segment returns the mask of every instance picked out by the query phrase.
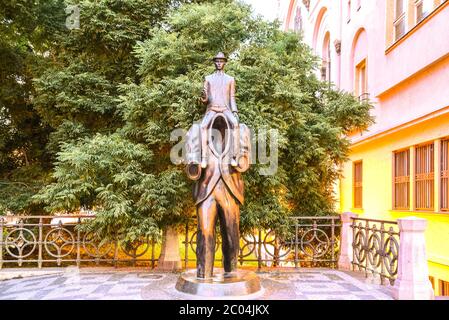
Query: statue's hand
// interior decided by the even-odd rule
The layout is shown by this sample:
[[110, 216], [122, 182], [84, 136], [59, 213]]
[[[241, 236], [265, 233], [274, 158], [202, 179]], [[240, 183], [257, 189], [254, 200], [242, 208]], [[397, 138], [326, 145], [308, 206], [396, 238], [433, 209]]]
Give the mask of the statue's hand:
[[202, 94], [200, 98], [200, 101], [203, 103], [207, 103], [208, 99], [206, 90], [204, 89], [203, 88]]
[[248, 156], [248, 154], [244, 154], [238, 157], [238, 164], [235, 168], [237, 171], [242, 173], [247, 171], [249, 169], [250, 165], [250, 160]]
[[191, 163], [186, 166], [186, 171], [188, 178], [195, 181], [199, 179], [201, 175], [202, 169], [200, 165], [200, 164], [195, 163]]

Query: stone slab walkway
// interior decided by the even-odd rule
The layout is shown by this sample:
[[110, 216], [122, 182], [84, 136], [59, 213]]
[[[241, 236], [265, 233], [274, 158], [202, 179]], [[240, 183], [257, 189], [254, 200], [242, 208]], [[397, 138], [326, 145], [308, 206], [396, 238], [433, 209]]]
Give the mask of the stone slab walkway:
[[[159, 273], [146, 269], [133, 269], [65, 268], [56, 273], [33, 275], [27, 277], [0, 281], [0, 300], [127, 300], [140, 300], [144, 299], [173, 300], [198, 299], [194, 296], [190, 296], [176, 291], [175, 286], [179, 274], [171, 273]], [[391, 300], [390, 287], [367, 282], [363, 276], [358, 273], [327, 269], [303, 269], [295, 272], [263, 272], [259, 274], [263, 288], [263, 292], [249, 298], [261, 300], [269, 299], [274, 300]]]

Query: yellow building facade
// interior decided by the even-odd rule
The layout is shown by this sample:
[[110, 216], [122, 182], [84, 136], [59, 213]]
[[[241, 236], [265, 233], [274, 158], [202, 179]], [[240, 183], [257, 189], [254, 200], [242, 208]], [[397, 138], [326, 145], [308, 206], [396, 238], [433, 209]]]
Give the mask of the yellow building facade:
[[[445, 287], [449, 281], [449, 214], [441, 208], [441, 198], [445, 183], [440, 183], [444, 176], [441, 167], [441, 162], [444, 158], [441, 147], [449, 136], [449, 119], [447, 114], [432, 116], [405, 127], [391, 131], [367, 141], [353, 145], [351, 151], [350, 160], [343, 167], [343, 178], [340, 183], [340, 212], [355, 212], [361, 217], [385, 220], [395, 220], [402, 217], [414, 216], [427, 219], [428, 225], [426, 232], [427, 253], [429, 266], [429, 272], [437, 296], [446, 294]], [[434, 174], [428, 179], [433, 185], [433, 202], [434, 210], [417, 209], [417, 176], [415, 172], [417, 147], [433, 144]], [[408, 210], [395, 208], [395, 170], [397, 170], [397, 161], [395, 164], [395, 155], [399, 152], [408, 151], [408, 183], [403, 182], [408, 193]], [[355, 205], [355, 172], [354, 168], [360, 162], [362, 166], [362, 175], [361, 184], [362, 192], [361, 205]]]

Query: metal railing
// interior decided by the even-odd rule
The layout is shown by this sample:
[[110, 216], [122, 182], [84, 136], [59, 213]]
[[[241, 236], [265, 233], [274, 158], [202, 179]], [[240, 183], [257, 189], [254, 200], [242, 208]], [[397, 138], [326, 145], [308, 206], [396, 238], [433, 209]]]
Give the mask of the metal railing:
[[362, 93], [362, 94], [358, 96], [359, 103], [360, 102], [369, 102], [370, 100], [370, 94], [368, 93]]
[[397, 222], [393, 221], [389, 221], [358, 218], [352, 218], [353, 240], [352, 246], [353, 248], [353, 259], [352, 263], [354, 270], [364, 271], [366, 276], [370, 274], [380, 276], [381, 284], [384, 284], [387, 278], [392, 286], [397, 276], [398, 266], [399, 242], [399, 231]]
[[[96, 240], [91, 232], [83, 232], [76, 227], [95, 216], [69, 215], [71, 216], [26, 216], [14, 217], [10, 222], [0, 216], [0, 268], [7, 266], [23, 266], [32, 267], [78, 265], [91, 265], [108, 264], [116, 266], [123, 263], [134, 265], [148, 265], [153, 269], [157, 264], [157, 256], [160, 251], [160, 244], [150, 239], [146, 239], [125, 244], [120, 241], [105, 242]], [[336, 267], [339, 247], [338, 238], [341, 224], [339, 215], [328, 217], [292, 217], [290, 239], [284, 240], [276, 235], [270, 230], [256, 230], [251, 234], [242, 236], [240, 240], [240, 248], [239, 261], [241, 265], [255, 266], [259, 269], [263, 267]], [[188, 267], [190, 262], [196, 261], [196, 222], [192, 221], [185, 226], [185, 233], [182, 238], [184, 267]], [[221, 258], [220, 239], [217, 233], [217, 250], [216, 259], [218, 264]]]
[[[135, 266], [137, 262], [150, 262], [153, 268], [157, 260], [154, 257], [155, 242], [148, 239], [132, 243], [122, 244], [118, 241], [103, 243], [94, 239], [94, 234], [90, 232], [81, 232], [76, 226], [95, 216], [71, 215], [69, 216], [30, 216], [8, 217], [14, 219], [9, 222], [0, 216], [0, 268], [11, 265], [34, 267], [39, 267], [56, 264], [58, 266], [69, 264], [75, 264], [79, 266], [84, 263], [105, 264], [112, 264], [116, 267], [118, 263], [127, 263]], [[58, 219], [58, 223], [52, 223], [52, 219]]]
[[[339, 216], [328, 216], [324, 217], [292, 217], [291, 229], [291, 235], [289, 239], [283, 239], [277, 236], [273, 231], [269, 230], [258, 229], [248, 235], [243, 235], [240, 240], [240, 250], [239, 259], [240, 265], [246, 264], [256, 266], [259, 270], [263, 267], [336, 267], [339, 247], [339, 242], [338, 238], [341, 224]], [[185, 247], [184, 266], [186, 266], [191, 262], [196, 260], [195, 252], [196, 250], [196, 231], [190, 227], [197, 224], [193, 222], [186, 225], [184, 244]], [[217, 253], [220, 253], [220, 237], [217, 235], [216, 248]], [[216, 261], [220, 262], [220, 255], [216, 254]]]

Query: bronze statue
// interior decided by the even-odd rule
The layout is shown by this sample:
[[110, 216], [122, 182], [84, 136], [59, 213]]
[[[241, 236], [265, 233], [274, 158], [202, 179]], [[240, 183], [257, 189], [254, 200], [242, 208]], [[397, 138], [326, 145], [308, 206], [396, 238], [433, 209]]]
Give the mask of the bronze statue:
[[[244, 202], [242, 173], [249, 169], [250, 157], [250, 142], [249, 131], [245, 124], [239, 123], [235, 98], [235, 80], [222, 71], [227, 60], [222, 52], [213, 58], [216, 68], [215, 73], [206, 77], [203, 94], [201, 100], [207, 104], [207, 111], [200, 125], [194, 124], [188, 133], [186, 146], [187, 150], [187, 165], [186, 170], [189, 178], [196, 181], [194, 186], [193, 195], [197, 209], [198, 226], [197, 241], [197, 278], [212, 278], [215, 253], [215, 228], [218, 217], [220, 224], [222, 239], [223, 263], [225, 275], [230, 276], [236, 271], [240, 236], [239, 231], [240, 213], [239, 206]], [[218, 138], [211, 133], [215, 130], [220, 133]]]
[[239, 134], [238, 129], [238, 112], [235, 97], [235, 82], [234, 78], [224, 73], [224, 67], [227, 61], [227, 59], [221, 51], [213, 59], [216, 69], [214, 73], [205, 77], [201, 101], [207, 105], [206, 113], [201, 123], [202, 145], [202, 153], [201, 164], [202, 168], [205, 168], [207, 163], [207, 147], [206, 143], [207, 139], [207, 129], [215, 115], [218, 113], [222, 113], [227, 119], [229, 123], [231, 131], [233, 135], [231, 154], [231, 165], [235, 167], [237, 164]]

